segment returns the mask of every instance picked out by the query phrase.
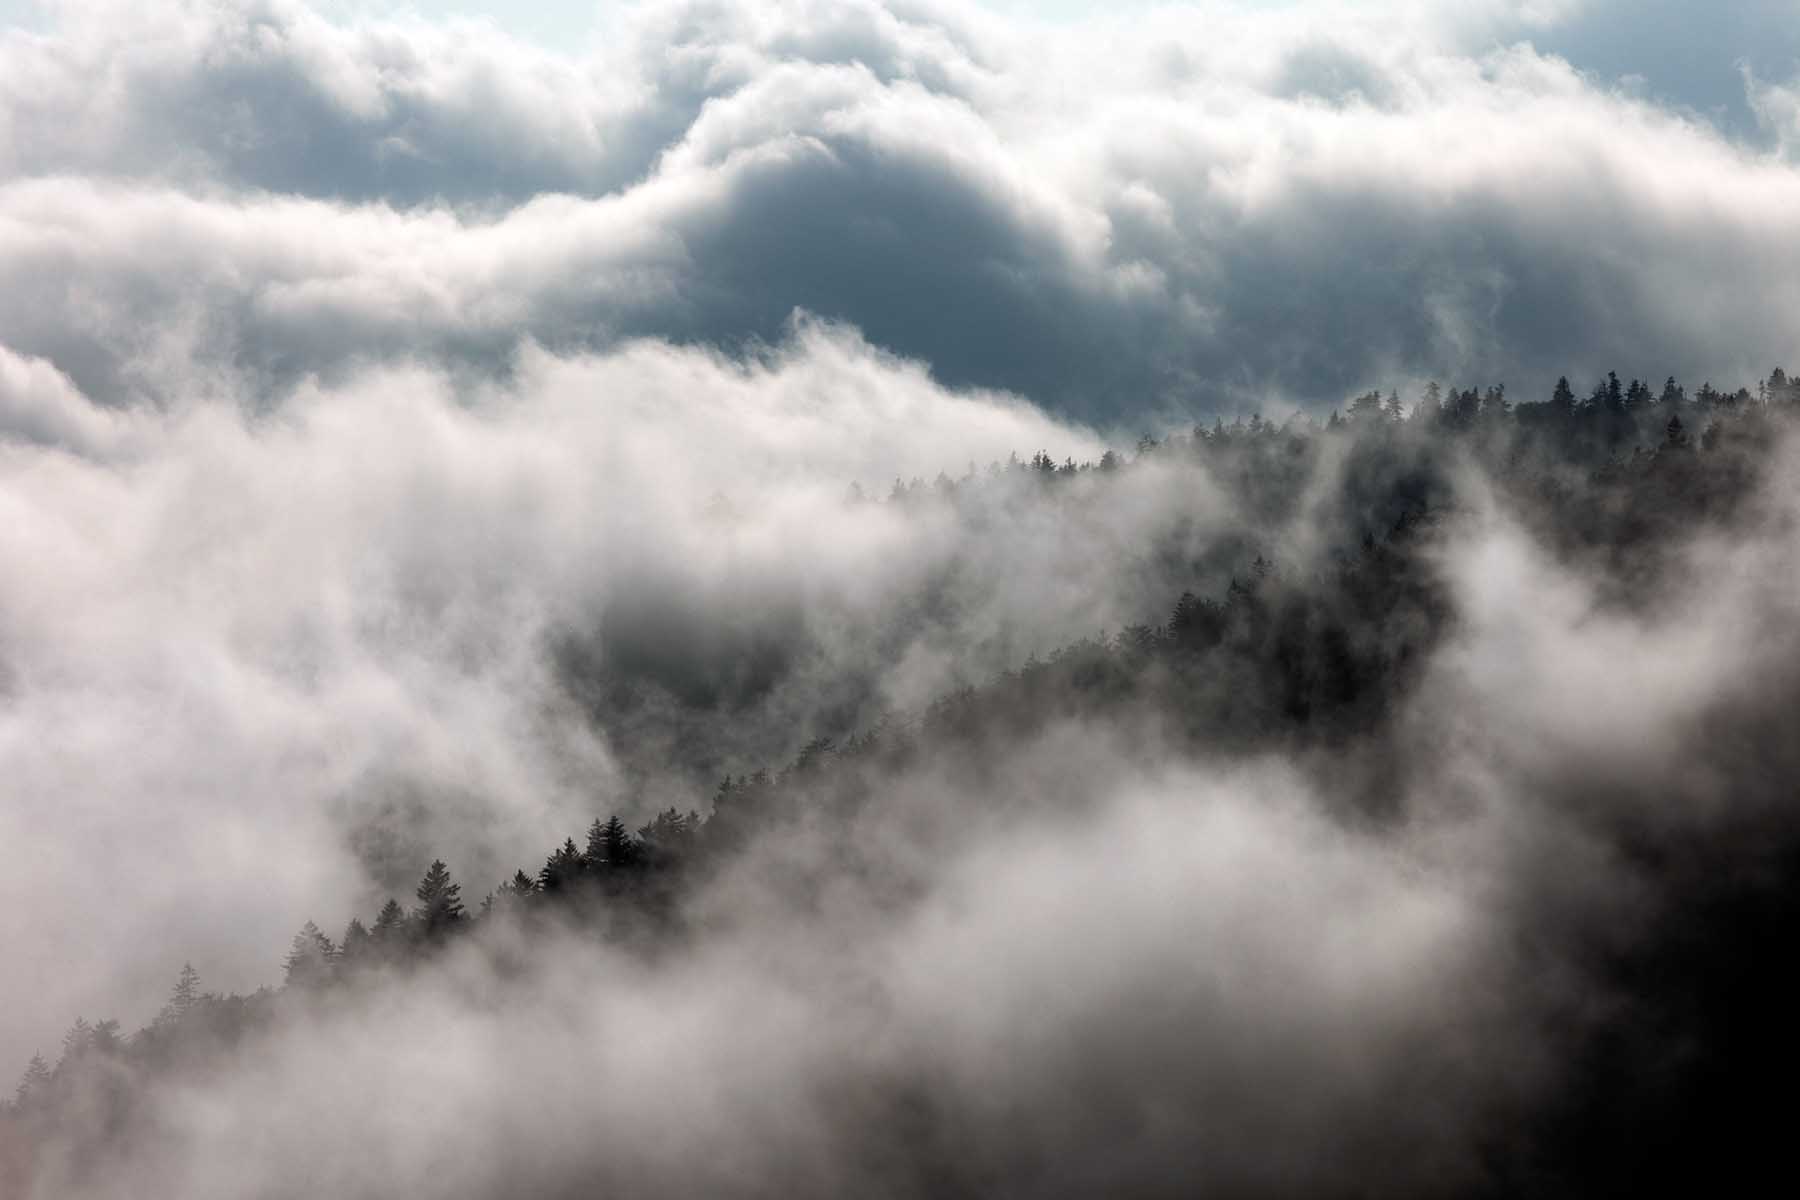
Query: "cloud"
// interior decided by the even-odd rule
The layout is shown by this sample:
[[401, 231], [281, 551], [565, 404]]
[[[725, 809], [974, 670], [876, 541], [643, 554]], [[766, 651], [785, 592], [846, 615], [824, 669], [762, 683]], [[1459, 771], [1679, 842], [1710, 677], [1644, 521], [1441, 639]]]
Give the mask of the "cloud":
[[1780, 154], [1791, 161], [1800, 153], [1800, 79], [1785, 86], [1758, 79], [1752, 72], [1746, 69], [1744, 83], [1749, 102], [1760, 125], [1774, 137]]
[[[965, 646], [993, 625], [1016, 621], [1042, 647], [1116, 623], [1130, 580], [1051, 596], [1040, 581], [1078, 547], [1050, 522], [1008, 545], [937, 514], [845, 504], [845, 489], [1042, 445], [1091, 457], [1099, 444], [1004, 395], [946, 392], [920, 366], [878, 352], [847, 330], [809, 321], [749, 362], [642, 341], [595, 359], [522, 352], [505, 383], [462, 388], [444, 373], [413, 367], [362, 375], [340, 387], [303, 386], [264, 416], [205, 402], [160, 413], [95, 408], [43, 361], [0, 356], [0, 557], [22, 566], [0, 588], [0, 743], [10, 767], [0, 822], [9, 855], [0, 905], [20, 927], [7, 941], [23, 964], [3, 997], [17, 1036], [45, 1040], [70, 1013], [160, 991], [171, 943], [229, 966], [220, 983], [254, 985], [300, 910], [331, 894], [352, 905], [409, 882], [420, 854], [457, 852], [464, 878], [498, 878], [608, 807], [637, 806], [608, 741], [627, 742], [633, 764], [656, 761], [650, 716], [641, 748], [628, 725], [600, 722], [572, 698], [554, 648], [570, 637], [656, 689], [711, 688], [741, 636], [774, 652], [775, 692], [744, 719], [735, 755], [776, 758], [805, 736], [821, 690], [862, 681], [845, 702], [869, 717], [887, 702], [919, 703], [957, 675], [928, 649], [942, 639]], [[895, 608], [985, 543], [946, 622], [893, 630]], [[95, 894], [75, 882], [90, 855], [156, 859]], [[1012, 646], [962, 658], [960, 670], [994, 669]], [[909, 662], [901, 692], [882, 692], [882, 672], [897, 659]], [[34, 902], [46, 889], [71, 893], [52, 913]], [[1081, 575], [1098, 582], [1116, 559], [1094, 558]]]
[[74, 452], [104, 457], [118, 448], [132, 422], [129, 416], [95, 406], [73, 386], [70, 380], [46, 360], [17, 355], [0, 346], [0, 438], [65, 448]]
[[1779, 314], [1793, 305], [1795, 168], [1510, 38], [1567, 27], [1573, 16], [1505, 5], [1476, 12], [1223, 8], [1047, 28], [952, 7], [868, 3], [665, 4], [632, 11], [589, 59], [558, 56], [482, 27], [407, 21], [335, 26], [290, 3], [180, 5], [151, 16], [70, 17], [56, 33], [6, 39], [0, 151], [13, 181], [0, 196], [0, 275], [12, 282], [0, 322], [13, 349], [47, 358], [102, 404], [173, 395], [206, 370], [242, 372], [258, 390], [358, 362], [449, 357], [490, 372], [526, 337], [552, 347], [601, 347], [638, 335], [728, 345], [775, 339], [796, 307], [856, 325], [875, 343], [926, 362], [948, 383], [1005, 388], [1093, 422], [1131, 426], [1143, 411], [1327, 406], [1368, 385], [1503, 379], [1520, 395], [1608, 369], [1726, 380], [1763, 372], [1792, 348]]
[[[140, 1020], [184, 956], [224, 990], [265, 983], [297, 921], [365, 912], [443, 853], [474, 894], [602, 813], [692, 803], [698, 773], [778, 762], [818, 732], [859, 728], [1081, 637], [1162, 616], [1181, 587], [1224, 582], [1253, 546], [1298, 574], [1327, 569], [1344, 453], [1313, 451], [1294, 512], [1246, 513], [1204, 468], [1163, 458], [1029, 502], [1005, 479], [966, 505], [845, 497], [1041, 449], [1085, 459], [1140, 428], [1212, 411], [1320, 409], [1372, 385], [1505, 380], [1515, 398], [1609, 368], [1738, 384], [1790, 352], [1800, 276], [1800, 193], [1781, 86], [1750, 84], [1775, 150], [1544, 49], [1605, 4], [1212, 6], [1050, 26], [939, 3], [659, 2], [618, 17], [585, 58], [527, 46], [483, 25], [410, 19], [334, 24], [287, 0], [78, 7], [48, 32], [0, 39], [0, 562], [0, 943], [0, 1061], [21, 1062], [79, 1011]], [[1397, 1190], [1455, 1190], [1483, 1181], [1490, 1119], [1553, 1088], [1555, 1055], [1604, 1005], [1581, 940], [1620, 941], [1670, 901], [1620, 847], [1644, 828], [1657, 849], [1769, 825], [1791, 763], [1712, 752], [1707, 736], [1784, 691], [1792, 497], [1771, 487], [1760, 520], [1686, 547], [1676, 581], [1634, 610], [1530, 537], [1472, 475], [1441, 569], [1461, 619], [1384, 745], [1392, 825], [1370, 829], [1348, 794], [1378, 769], [1354, 751], [1283, 763], [1192, 763], [1091, 728], [1056, 728], [978, 782], [930, 767], [884, 782], [894, 800], [857, 837], [867, 876], [820, 844], [764, 845], [694, 905], [703, 934], [660, 965], [546, 942], [508, 993], [475, 947], [419, 989], [297, 1027], [196, 1088], [166, 1093], [172, 1160], [134, 1163], [196, 1196], [245, 1194], [301, 1177], [337, 1194], [592, 1180], [612, 1170], [667, 1191], [983, 1189], [996, 1179], [1294, 1192], [1382, 1170]], [[800, 904], [766, 879], [791, 866], [835, 903]], [[91, 1182], [127, 1195], [142, 1174]]]
[[1394, 1195], [1497, 1192], [1540, 1167], [1527, 1113], [1579, 1089], [1574, 1049], [1599, 1024], [1621, 1021], [1605, 953], [1650, 941], [1687, 894], [1645, 863], [1730, 833], [1790, 838], [1786, 777], [1742, 741], [1714, 754], [1707, 722], [1759, 713], [1791, 690], [1792, 645], [1766, 636], [1793, 626], [1790, 455], [1740, 529], [1699, 531], [1657, 593], [1625, 607], [1599, 599], [1585, 570], [1534, 545], [1474, 477], [1439, 549], [1462, 616], [1390, 735], [1403, 796], [1388, 820], [1352, 817], [1344, 787], [1357, 751], [1324, 762], [1185, 762], [1093, 724], [1057, 723], [972, 777], [931, 758], [879, 781], [884, 795], [843, 832], [804, 822], [749, 850], [692, 901], [691, 936], [647, 959], [553, 936], [519, 945], [502, 922], [417, 978], [288, 1022], [216, 1068], [158, 1084], [156, 1137], [81, 1177], [49, 1174], [48, 1193], [106, 1197], [166, 1178], [195, 1198], [306, 1188], [353, 1196], [432, 1190], [471, 1198], [526, 1187], [552, 1194], [609, 1186], [662, 1192], [935, 1195], [1008, 1183], [1053, 1193], [1188, 1194], [1197, 1184], [1246, 1195], [1341, 1192], [1374, 1175]]
[[[930, 841], [942, 864], [917, 871], [924, 896], [899, 912], [878, 910], [858, 879], [808, 852], [834, 903], [796, 906], [747, 871], [716, 898], [727, 924], [655, 964], [549, 938], [521, 960], [501, 980], [478, 947], [402, 991], [374, 993], [156, 1097], [162, 1133], [145, 1154], [43, 1185], [103, 1197], [166, 1178], [195, 1198], [310, 1188], [354, 1197], [431, 1190], [471, 1198], [526, 1186], [553, 1194], [602, 1186], [666, 1192], [913, 1195], [1012, 1180], [1060, 1194], [1099, 1187], [1147, 1195], [1183, 1193], [1197, 1180], [1253, 1194], [1337, 1187], [1377, 1169], [1390, 1190], [1411, 1194], [1479, 1179], [1473, 1122], [1455, 1087], [1530, 1071], [1482, 1045], [1498, 1032], [1484, 959], [1491, 937], [1467, 873], [1345, 835], [1279, 767], [1220, 776], [1129, 772], [1088, 793], [1119, 757], [1102, 739], [1064, 730], [991, 780], [982, 805], [949, 778], [922, 779], [910, 799], [963, 828], [956, 846]], [[1082, 802], [1057, 821], [968, 820], [999, 803], [1023, 812], [1043, 789]], [[905, 846], [905, 822], [889, 818], [866, 845]]]

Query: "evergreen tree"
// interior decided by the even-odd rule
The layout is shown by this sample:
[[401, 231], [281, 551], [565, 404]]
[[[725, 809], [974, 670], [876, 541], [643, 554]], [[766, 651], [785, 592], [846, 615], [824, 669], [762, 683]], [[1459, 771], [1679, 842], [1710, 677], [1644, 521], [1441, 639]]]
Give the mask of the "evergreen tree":
[[41, 1053], [34, 1053], [15, 1091], [15, 1104], [21, 1108], [46, 1095], [51, 1082], [51, 1073]]
[[408, 919], [397, 899], [390, 897], [379, 911], [371, 931], [371, 943], [384, 955], [393, 953], [405, 941], [408, 930]]
[[1567, 377], [1562, 375], [1557, 382], [1550, 403], [1560, 412], [1568, 412], [1573, 410], [1575, 403], [1575, 397]]
[[536, 893], [537, 889], [534, 880], [522, 870], [517, 870], [511, 878], [502, 882], [483, 902], [481, 913], [485, 916], [496, 912], [521, 911]]
[[1792, 403], [1800, 393], [1800, 388], [1790, 381], [1785, 371], [1778, 367], [1773, 370], [1766, 383], [1765, 388], [1769, 403], [1780, 404]]
[[631, 865], [635, 857], [635, 847], [629, 832], [621, 819], [615, 813], [604, 823], [597, 822], [592, 836], [595, 840], [591, 843], [599, 852], [598, 856], [590, 855], [590, 860], [597, 865], [602, 864], [611, 869], [621, 869]]
[[683, 848], [693, 834], [696, 823], [690, 815], [682, 813], [673, 806], [656, 815], [652, 821], [639, 829], [637, 837], [640, 844], [655, 845], [660, 851]]
[[316, 987], [329, 980], [336, 950], [331, 941], [310, 919], [293, 938], [284, 966], [286, 985], [292, 988], [305, 988]]
[[[802, 747], [792, 766], [793, 773], [806, 773], [817, 769], [835, 752], [835, 743], [832, 738], [821, 736], [811, 740]], [[624, 834], [624, 827], [621, 821], [616, 832], [621, 836], [617, 840], [616, 850], [619, 856], [610, 861], [622, 862], [631, 855], [632, 845], [630, 837]], [[617, 821], [616, 815], [612, 820]]]
[[1444, 415], [1447, 423], [1456, 428], [1468, 428], [1473, 426], [1481, 410], [1481, 396], [1477, 389], [1471, 387], [1462, 391], [1452, 388], [1445, 406]]
[[1434, 419], [1441, 415], [1442, 405], [1442, 389], [1437, 381], [1433, 380], [1426, 385], [1422, 402], [1414, 417], [1422, 417], [1428, 420]]
[[441, 938], [462, 924], [468, 918], [460, 897], [460, 886], [452, 881], [446, 864], [441, 859], [433, 861], [414, 892], [419, 903], [415, 918], [420, 936], [428, 941]]
[[[546, 895], [554, 894], [573, 886], [581, 875], [587, 862], [571, 838], [549, 857], [539, 873], [537, 890]], [[590, 839], [596, 838], [594, 832], [590, 830]], [[600, 824], [596, 819], [595, 826]]]
[[1383, 400], [1379, 390], [1372, 390], [1354, 398], [1349, 407], [1349, 417], [1354, 422], [1372, 422], [1382, 415]]
[[606, 829], [606, 822], [599, 818], [595, 818], [587, 830], [586, 845], [584, 856], [584, 864], [591, 869], [599, 868], [607, 862], [605, 839]]
[[184, 963], [169, 1000], [159, 1014], [157, 1024], [168, 1026], [178, 1025], [187, 1017], [199, 999], [199, 975], [190, 963]]
[[340, 962], [353, 965], [365, 961], [369, 955], [373, 936], [358, 918], [352, 917], [346, 927], [338, 949], [338, 958]]
[[78, 1016], [72, 1026], [64, 1035], [62, 1041], [62, 1052], [55, 1070], [59, 1073], [79, 1062], [91, 1049], [93, 1037], [93, 1029], [85, 1019]]
[[114, 1054], [121, 1048], [120, 1023], [115, 1019], [105, 1019], [96, 1022], [91, 1029], [90, 1046], [94, 1052], [102, 1054]]

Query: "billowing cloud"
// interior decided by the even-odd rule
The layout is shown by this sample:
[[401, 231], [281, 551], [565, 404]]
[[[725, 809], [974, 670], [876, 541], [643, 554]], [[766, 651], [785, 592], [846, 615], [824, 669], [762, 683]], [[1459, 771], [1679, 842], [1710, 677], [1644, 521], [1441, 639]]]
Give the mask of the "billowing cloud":
[[[663, 1193], [924, 1195], [978, 1190], [998, 1179], [1050, 1194], [1184, 1194], [1197, 1179], [1247, 1195], [1333, 1188], [1375, 1170], [1393, 1193], [1420, 1194], [1481, 1179], [1473, 1101], [1507, 1094], [1535, 1068], [1483, 1042], [1504, 1033], [1485, 961], [1494, 937], [1470, 874], [1402, 848], [1361, 843], [1321, 816], [1300, 782], [1273, 768], [1220, 777], [1156, 773], [1110, 780], [1114, 801], [1012, 834], [975, 820], [922, 903], [901, 915], [875, 915], [853, 880], [833, 879], [835, 903], [823, 912], [782, 906], [763, 888], [733, 889], [731, 925], [658, 965], [548, 937], [502, 982], [477, 950], [397, 993], [378, 993], [156, 1097], [167, 1134], [145, 1152], [41, 1181], [89, 1197], [124, 1195], [148, 1178], [173, 1180], [194, 1199], [310, 1188], [360, 1198], [429, 1189], [448, 1197], [478, 1197], [523, 1188], [564, 1196], [598, 1187]], [[1063, 773], [1089, 786], [1117, 749], [1066, 733], [1060, 745], [1033, 746], [983, 800], [1018, 799]], [[930, 806], [966, 812], [983, 806], [937, 779]]]
[[[19, 922], [4, 1005], [40, 1041], [72, 1009], [114, 1002], [117, 973], [159, 991], [170, 938], [240, 965], [248, 985], [307, 897], [400, 885], [426, 846], [484, 848], [463, 870], [497, 878], [606, 807], [640, 804], [617, 774], [607, 739], [631, 739], [630, 728], [594, 728], [558, 674], [556, 643], [577, 636], [662, 689], [702, 688], [741, 636], [774, 652], [786, 682], [747, 723], [742, 754], [777, 756], [806, 735], [803, 696], [901, 660], [900, 692], [848, 696], [871, 715], [888, 703], [917, 703], [957, 677], [931, 649], [934, 626], [923, 624], [883, 651], [858, 639], [979, 541], [947, 519], [845, 503], [846, 489], [1036, 445], [1091, 456], [1097, 443], [1004, 396], [944, 392], [916, 365], [878, 354], [851, 333], [811, 323], [752, 363], [645, 342], [600, 359], [558, 359], [533, 349], [514, 362], [511, 382], [460, 393], [444, 375], [415, 368], [381, 373], [340, 389], [304, 388], [264, 418], [208, 403], [156, 415], [95, 406], [42, 360], [0, 358], [0, 558], [13, 565], [0, 598], [0, 745], [9, 767], [0, 831], [10, 851], [0, 905]], [[1044, 647], [1120, 620], [1106, 589], [1071, 590], [1065, 605], [1031, 582], [1066, 562], [1041, 552], [1060, 535], [1049, 525], [1007, 548], [991, 537], [949, 626], [959, 638], [982, 636], [981, 621], [1021, 620]], [[104, 895], [73, 884], [87, 855], [155, 857], [157, 871], [120, 872]], [[47, 913], [31, 897], [67, 887], [70, 898]], [[1094, 559], [1083, 574], [1100, 581], [1109, 562]]]
[[[10, 35], [1, 50], [0, 157], [13, 181], [0, 194], [0, 327], [13, 350], [46, 357], [104, 404], [191, 386], [191, 359], [265, 383], [360, 361], [447, 355], [491, 371], [523, 336], [551, 346], [596, 346], [643, 335], [726, 344], [776, 337], [796, 307], [857, 325], [875, 343], [926, 361], [948, 382], [1007, 388], [1105, 425], [1145, 412], [1328, 405], [1363, 387], [1441, 377], [1498, 381], [1535, 395], [1559, 373], [1746, 378], [1790, 352], [1799, 179], [1791, 162], [1532, 45], [1589, 17], [1581, 6], [1203, 8], [1044, 28], [949, 5], [655, 4], [617, 18], [590, 57], [572, 58], [516, 42], [489, 27], [408, 21], [337, 26], [287, 2], [76, 14], [45, 36]], [[1756, 108], [1779, 130], [1781, 77], [1766, 69]]]
[[[1217, 412], [1321, 410], [1371, 386], [1505, 381], [1515, 399], [1605, 370], [1748, 383], [1791, 352], [1800, 285], [1796, 85], [1764, 54], [1730, 65], [1753, 129], [1582, 48], [1608, 2], [1210, 4], [1051, 24], [935, 0], [667, 0], [609, 17], [589, 51], [559, 54], [473, 22], [329, 20], [294, 0], [76, 5], [43, 32], [0, 34], [0, 1013], [0, 1064], [46, 1049], [76, 1012], [144, 1020], [183, 957], [222, 990], [272, 981], [286, 937], [307, 916], [335, 929], [445, 855], [475, 897], [602, 813], [701, 803], [716, 774], [782, 763], [815, 737], [868, 728], [1081, 638], [1164, 617], [1183, 588], [1218, 592], [1260, 552], [1296, 581], [1335, 578], [1356, 523], [1356, 438], [1266, 436], [1273, 503], [1188, 455], [1150, 453], [1123, 472], [988, 472], [1012, 452], [1090, 459], [1139, 430]], [[1730, 524], [1671, 539], [1644, 595], [1547, 547], [1474, 468], [1419, 484], [1456, 496], [1425, 558], [1454, 615], [1368, 743], [1217, 762], [1171, 750], [1158, 729], [1054, 721], [980, 773], [933, 761], [896, 771], [841, 841], [806, 825], [752, 846], [689, 899], [690, 938], [661, 959], [491, 927], [413, 981], [293, 1022], [204, 1077], [158, 1081], [167, 1139], [79, 1181], [94, 1195], [130, 1195], [152, 1176], [193, 1197], [276, 1191], [300, 1177], [333, 1194], [591, 1190], [598, 1179], [678, 1193], [1165, 1190], [1289, 1194], [1380, 1176], [1397, 1192], [1458, 1192], [1484, 1182], [1613, 998], [1587, 946], [1625, 947], [1686, 893], [1633, 860], [1779, 833], [1795, 768], [1764, 727], [1793, 684], [1793, 459]], [[1403, 467], [1427, 434], [1383, 426]]]

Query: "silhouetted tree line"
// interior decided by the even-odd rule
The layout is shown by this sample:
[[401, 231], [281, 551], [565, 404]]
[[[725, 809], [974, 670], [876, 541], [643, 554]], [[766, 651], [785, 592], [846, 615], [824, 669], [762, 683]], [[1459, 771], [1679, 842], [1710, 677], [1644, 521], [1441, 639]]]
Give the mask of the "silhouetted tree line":
[[[618, 813], [594, 819], [581, 842], [569, 836], [534, 869], [523, 865], [470, 909], [444, 861], [429, 863], [407, 904], [390, 897], [367, 922], [353, 918], [336, 940], [307, 920], [286, 949], [283, 984], [244, 995], [207, 992], [192, 965], [183, 965], [157, 1018], [127, 1037], [116, 1020], [75, 1020], [54, 1061], [34, 1054], [0, 1116], [0, 1185], [6, 1182], [7, 1147], [51, 1124], [97, 1146], [132, 1121], [136, 1083], [147, 1074], [198, 1071], [295, 1007], [323, 1003], [367, 977], [398, 978], [491, 922], [583, 928], [624, 945], [650, 947], [681, 932], [683, 893], [753, 838], [779, 834], [788, 822], [846, 817], [880, 799], [880, 780], [919, 762], [950, 763], [979, 777], [1021, 740], [1063, 719], [1102, 724], [1125, 738], [1145, 728], [1199, 750], [1303, 749], [1378, 733], [1455, 617], [1429, 556], [1466, 464], [1479, 465], [1553, 547], [1603, 569], [1624, 604], [1686, 530], [1727, 515], [1750, 494], [1781, 428], [1800, 412], [1800, 385], [1778, 369], [1754, 389], [1686, 391], [1671, 378], [1660, 389], [1610, 373], [1581, 398], [1565, 378], [1544, 401], [1513, 404], [1502, 386], [1458, 391], [1430, 385], [1412, 406], [1372, 390], [1323, 419], [1215, 421], [1163, 439], [1145, 435], [1131, 459], [1109, 451], [1095, 462], [1056, 461], [1046, 452], [927, 483], [894, 481], [888, 504], [959, 503], [985, 488], [1024, 483], [1049, 495], [1076, 478], [1120, 475], [1163, 460], [1197, 460], [1254, 520], [1279, 523], [1300, 513], [1327, 462], [1336, 470], [1323, 553], [1303, 570], [1286, 567], [1250, 541], [1220, 543], [1237, 564], [1221, 589], [1188, 588], [1168, 599], [1159, 618], [1086, 639], [853, 733], [815, 736], [783, 767], [750, 766], [723, 776], [706, 814], [667, 807], [633, 830]], [[1179, 560], [1171, 568], [1200, 576], [1202, 564]], [[849, 503], [872, 503], [853, 487]]]

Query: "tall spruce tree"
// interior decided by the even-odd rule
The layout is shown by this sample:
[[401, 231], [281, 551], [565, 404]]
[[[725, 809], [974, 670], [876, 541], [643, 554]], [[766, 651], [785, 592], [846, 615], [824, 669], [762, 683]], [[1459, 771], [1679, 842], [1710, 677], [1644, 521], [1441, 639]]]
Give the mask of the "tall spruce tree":
[[179, 1025], [189, 1014], [200, 997], [199, 987], [200, 981], [198, 973], [190, 963], [184, 963], [170, 997], [158, 1016], [156, 1024], [167, 1026]]
[[627, 828], [618, 815], [614, 814], [598, 827], [598, 847], [601, 852], [600, 860], [608, 869], [617, 870], [631, 866], [635, 859], [635, 845]]
[[64, 1035], [62, 1041], [62, 1051], [55, 1071], [60, 1073], [78, 1063], [91, 1049], [93, 1042], [93, 1028], [84, 1017], [78, 1016], [72, 1026]]
[[548, 896], [574, 886], [584, 870], [585, 860], [571, 837], [548, 858], [538, 877], [538, 890]]
[[371, 931], [371, 942], [381, 955], [391, 955], [407, 940], [408, 920], [406, 913], [396, 898], [390, 896], [378, 913]]
[[420, 937], [428, 942], [443, 938], [466, 921], [467, 915], [460, 897], [460, 886], [452, 881], [446, 864], [441, 859], [433, 861], [414, 892], [420, 904], [414, 915]]

